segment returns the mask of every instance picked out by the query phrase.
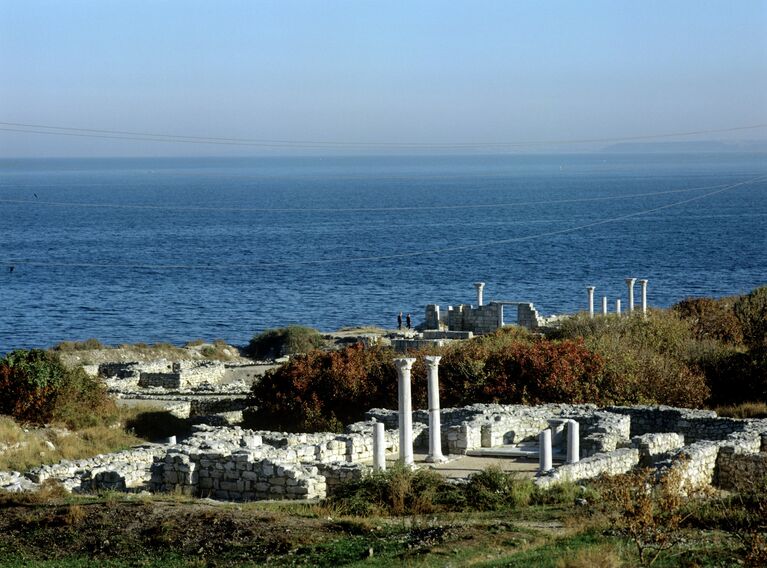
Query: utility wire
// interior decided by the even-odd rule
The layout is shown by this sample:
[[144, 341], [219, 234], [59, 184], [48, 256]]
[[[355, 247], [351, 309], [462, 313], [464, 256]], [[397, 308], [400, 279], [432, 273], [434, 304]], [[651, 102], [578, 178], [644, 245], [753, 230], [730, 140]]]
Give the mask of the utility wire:
[[4, 264], [38, 266], [94, 268], [125, 268], [154, 270], [159, 269], [205, 269], [209, 270], [241, 268], [274, 268], [309, 265], [316, 265], [357, 262], [366, 262], [401, 259], [436, 254], [449, 253], [505, 244], [524, 242], [552, 236], [570, 233], [606, 224], [618, 222], [693, 202], [737, 188], [765, 181], [767, 176], [762, 176], [725, 186], [713, 191], [672, 203], [623, 215], [579, 225], [574, 227], [544, 232], [526, 236], [495, 240], [489, 240], [471, 244], [394, 254], [359, 257], [345, 257], [299, 261], [256, 263], [246, 263], [211, 265], [161, 264], [78, 263], [61, 263], [30, 261], [19, 259], [7, 259]]
[[264, 208], [188, 206], [129, 204], [110, 204], [87, 202], [66, 202], [12, 199], [6, 199], [0, 198], [0, 203], [61, 207], [106, 208], [123, 209], [221, 212], [252, 212], [275, 213], [329, 213], [368, 212], [394, 212], [428, 210], [447, 210], [480, 209], [525, 206], [620, 200], [714, 189], [725, 187], [726, 183], [712, 186], [615, 196], [610, 196], [539, 201], [480, 204], [387, 207], [333, 208]]
[[355, 141], [322, 141], [209, 137], [128, 131], [67, 127], [26, 123], [0, 122], [0, 131], [121, 140], [244, 146], [283, 148], [393, 148], [414, 149], [419, 148], [430, 149], [510, 148], [515, 147], [556, 145], [573, 145], [595, 143], [622, 142], [692, 136], [767, 128], [767, 123], [725, 128], [615, 137], [497, 142], [486, 141], [445, 143], [427, 142], [377, 141], [373, 142]]

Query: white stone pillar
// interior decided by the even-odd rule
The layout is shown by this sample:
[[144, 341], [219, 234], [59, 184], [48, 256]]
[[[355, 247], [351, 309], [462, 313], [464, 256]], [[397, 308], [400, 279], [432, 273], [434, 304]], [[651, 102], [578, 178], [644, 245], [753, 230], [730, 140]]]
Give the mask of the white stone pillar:
[[602, 315], [605, 316], [608, 314], [608, 300], [607, 296], [603, 296], [602, 299]]
[[553, 468], [552, 461], [552, 448], [551, 429], [545, 429], [539, 433], [539, 473], [542, 474], [548, 472]]
[[568, 422], [567, 433], [567, 455], [566, 457], [567, 463], [576, 463], [580, 460], [579, 439], [579, 423], [575, 420], [571, 420]]
[[373, 426], [373, 457], [374, 461], [373, 466], [374, 470], [379, 471], [385, 471], [386, 469], [385, 453], [386, 449], [384, 431], [384, 424], [380, 422], [376, 422]]
[[634, 312], [634, 286], [637, 278], [626, 278], [625, 282], [626, 281], [628, 289], [628, 310], [630, 314]]
[[589, 316], [592, 320], [594, 317], [594, 298], [595, 286], [587, 286], [588, 298], [588, 302]]
[[620, 316], [621, 314], [621, 300], [617, 298], [615, 302], [616, 314]]
[[416, 358], [398, 358], [393, 360], [397, 369], [399, 382], [398, 387], [398, 394], [399, 404], [398, 408], [399, 426], [399, 458], [401, 463], [407, 466], [414, 465], [413, 449], [412, 410], [411, 387], [411, 370]]
[[429, 453], [425, 460], [426, 462], [435, 463], [441, 463], [447, 461], [442, 452], [440, 411], [438, 373], [438, 367], [441, 356], [425, 356], [424, 359], [427, 365], [428, 397], [429, 425]]
[[644, 318], [647, 314], [647, 291], [648, 279], [640, 279], [639, 282], [641, 286], [641, 309]]
[[486, 283], [482, 282], [476, 282], [478, 283], [474, 283], [475, 289], [476, 287], [477, 297], [477, 306], [479, 307], [483, 306], [483, 289]]

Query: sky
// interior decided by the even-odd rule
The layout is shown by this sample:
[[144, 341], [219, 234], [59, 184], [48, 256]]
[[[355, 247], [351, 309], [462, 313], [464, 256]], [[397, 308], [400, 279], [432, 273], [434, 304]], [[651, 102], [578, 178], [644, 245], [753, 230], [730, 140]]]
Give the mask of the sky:
[[[469, 152], [563, 149], [561, 144], [501, 147], [480, 145], [640, 136], [767, 124], [767, 0], [520, 1], [332, 0], [131, 0], [0, 0], [0, 123], [0, 157], [141, 156], [231, 156], [309, 153], [455, 151], [454, 144]], [[79, 136], [52, 135], [50, 128], [11, 125], [7, 123], [256, 141], [251, 143], [220, 144], [95, 138], [93, 132], [69, 131]], [[765, 140], [767, 128], [701, 135], [696, 139]], [[6, 129], [36, 130], [49, 133], [12, 132]]]

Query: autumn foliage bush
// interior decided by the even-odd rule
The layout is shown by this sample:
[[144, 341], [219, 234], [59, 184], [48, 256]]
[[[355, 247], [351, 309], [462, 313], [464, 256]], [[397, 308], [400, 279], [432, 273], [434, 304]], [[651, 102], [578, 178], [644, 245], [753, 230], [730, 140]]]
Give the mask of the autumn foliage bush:
[[508, 341], [497, 341], [505, 332], [500, 330], [490, 341], [461, 344], [447, 350], [440, 365], [440, 381], [446, 403], [453, 405], [471, 404], [475, 402], [538, 404], [548, 402], [597, 402], [601, 396], [599, 385], [602, 377], [603, 363], [601, 357], [589, 350], [581, 340], [553, 341], [515, 337]]
[[301, 431], [340, 430], [343, 424], [359, 419], [366, 410], [373, 407], [396, 407], [397, 397], [397, 376], [391, 352], [377, 347], [366, 349], [359, 343], [341, 350], [328, 352], [317, 350], [293, 357], [289, 363], [267, 373], [252, 389], [250, 397], [251, 410], [245, 414], [247, 423], [253, 427], [275, 430]]
[[13, 351], [0, 360], [0, 414], [6, 414], [22, 422], [37, 424], [60, 423], [74, 429], [93, 426], [112, 419], [116, 416], [116, 406], [101, 383], [85, 374], [81, 367], [71, 370], [66, 368], [55, 353], [35, 349]]
[[582, 315], [568, 320], [552, 336], [558, 338], [581, 338], [587, 347], [602, 357], [605, 363], [601, 385], [603, 400], [618, 404], [649, 404], [658, 403], [686, 407], [699, 407], [704, 405], [710, 396], [710, 389], [698, 360], [701, 354], [690, 323], [669, 311], [651, 311], [646, 319], [639, 316], [627, 317], [608, 316], [591, 319]]
[[687, 298], [674, 305], [672, 309], [679, 317], [690, 324], [692, 332], [696, 339], [701, 340], [711, 339], [737, 345], [743, 342], [742, 326], [733, 309], [735, 299], [730, 297], [717, 299], [702, 297], [697, 298]]

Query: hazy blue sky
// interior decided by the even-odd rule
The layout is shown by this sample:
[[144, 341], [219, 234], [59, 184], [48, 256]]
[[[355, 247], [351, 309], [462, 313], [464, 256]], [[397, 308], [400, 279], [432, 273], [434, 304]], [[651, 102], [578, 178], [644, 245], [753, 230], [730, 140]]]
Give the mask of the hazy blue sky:
[[[686, 1], [404, 1], [110, 0], [0, 0], [0, 122], [163, 133], [211, 137], [359, 142], [497, 142], [627, 136], [767, 123], [767, 0]], [[0, 132], [0, 156], [239, 155], [275, 152], [265, 148], [120, 141]], [[708, 138], [765, 139], [767, 128]]]

